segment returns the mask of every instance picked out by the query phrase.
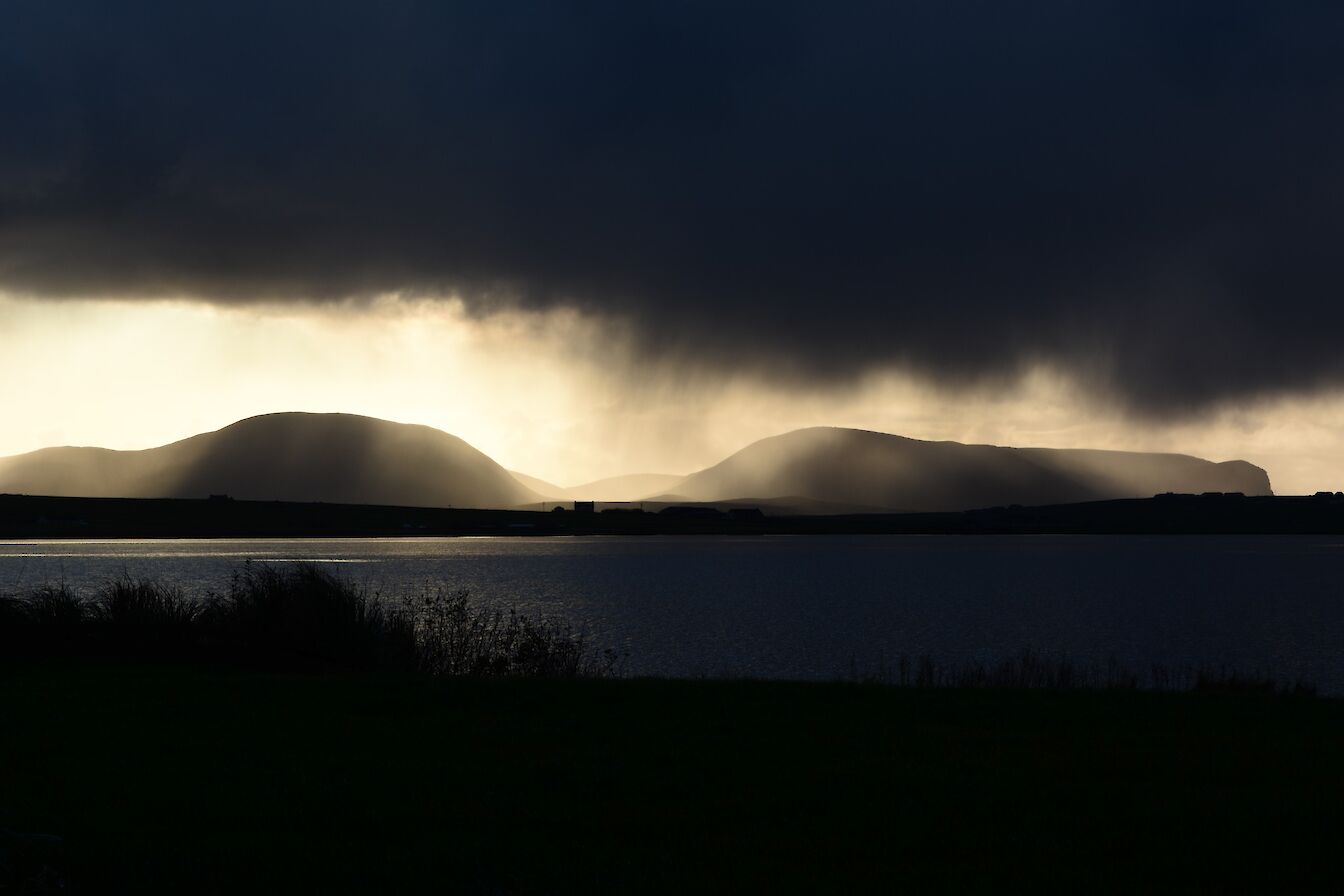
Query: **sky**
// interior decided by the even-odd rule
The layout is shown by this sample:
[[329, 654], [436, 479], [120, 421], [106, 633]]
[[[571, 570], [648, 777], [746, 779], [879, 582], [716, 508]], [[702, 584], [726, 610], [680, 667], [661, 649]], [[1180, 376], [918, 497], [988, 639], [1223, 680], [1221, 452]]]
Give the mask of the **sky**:
[[444, 427], [511, 467], [565, 484], [627, 472], [690, 472], [760, 437], [804, 425], [831, 424], [998, 444], [1169, 450], [1265, 465], [1280, 493], [1344, 487], [1344, 305], [1339, 296], [1344, 199], [1344, 10], [1326, 4], [981, 2], [841, 3], [198, 3], [13, 0], [0, 18], [0, 401], [9, 412], [0, 455], [63, 443], [146, 448], [264, 411], [334, 409]]

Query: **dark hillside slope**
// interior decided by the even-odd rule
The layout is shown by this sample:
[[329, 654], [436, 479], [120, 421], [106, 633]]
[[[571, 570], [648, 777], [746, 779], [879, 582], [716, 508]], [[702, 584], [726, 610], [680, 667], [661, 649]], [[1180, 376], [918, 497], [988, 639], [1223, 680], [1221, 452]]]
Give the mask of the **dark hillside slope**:
[[0, 460], [0, 492], [93, 497], [201, 497], [218, 493], [246, 499], [416, 506], [502, 508], [541, 500], [486, 455], [456, 437], [432, 428], [345, 414], [281, 413], [250, 418], [216, 431], [144, 451], [113, 451], [97, 448], [52, 448]]
[[688, 477], [668, 490], [691, 501], [724, 501], [736, 498], [796, 497], [903, 511], [955, 511], [1010, 504], [1040, 505], [1150, 496], [1163, 492], [1239, 491], [1251, 495], [1271, 494], [1268, 477], [1262, 469], [1241, 461], [1218, 464], [1182, 455], [1055, 449], [1023, 449], [918, 440], [883, 433], [839, 428], [809, 428], [758, 441], [714, 466]]

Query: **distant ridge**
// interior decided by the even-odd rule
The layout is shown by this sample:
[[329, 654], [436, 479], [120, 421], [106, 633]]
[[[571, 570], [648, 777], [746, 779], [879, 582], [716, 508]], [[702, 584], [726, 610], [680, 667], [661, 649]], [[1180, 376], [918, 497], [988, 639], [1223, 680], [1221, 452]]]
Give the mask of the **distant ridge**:
[[820, 427], [798, 430], [758, 441], [713, 466], [689, 476], [666, 491], [693, 502], [724, 502], [748, 497], [792, 496], [847, 505], [862, 505], [893, 511], [958, 511], [1003, 505], [1040, 505], [1150, 496], [1165, 492], [1241, 492], [1248, 495], [1272, 495], [1266, 471], [1244, 461], [1212, 462], [1184, 455], [1072, 449], [1025, 449], [918, 440], [864, 430]]
[[244, 499], [440, 507], [506, 508], [543, 500], [491, 459], [457, 437], [432, 428], [346, 414], [277, 413], [249, 418], [215, 431], [156, 448], [134, 451], [73, 447], [49, 448], [0, 460], [0, 493], [91, 497], [202, 498], [215, 493]]
[[574, 496], [570, 490], [545, 480], [514, 470], [509, 470], [510, 475], [523, 485], [542, 498], [552, 501], [558, 501], [573, 500]]
[[630, 474], [606, 478], [576, 486], [566, 487], [511, 469], [510, 474], [526, 487], [548, 500], [559, 501], [635, 502], [644, 500], [661, 493], [663, 489], [683, 480], [686, 476], [677, 474]]
[[569, 488], [568, 492], [580, 500], [591, 500], [605, 502], [625, 502], [640, 501], [659, 494], [679, 482], [684, 480], [685, 476], [673, 474], [628, 474], [598, 480]]

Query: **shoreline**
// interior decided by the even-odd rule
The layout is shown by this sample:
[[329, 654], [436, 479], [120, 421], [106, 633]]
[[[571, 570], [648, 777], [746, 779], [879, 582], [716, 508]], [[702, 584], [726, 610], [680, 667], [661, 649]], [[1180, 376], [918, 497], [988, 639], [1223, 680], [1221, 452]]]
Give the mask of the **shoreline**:
[[708, 535], [1118, 535], [1344, 535], [1344, 495], [1247, 497], [1235, 494], [1181, 495], [1033, 507], [1001, 507], [960, 512], [811, 515], [770, 515], [768, 506], [758, 514], [749, 502], [713, 505], [675, 505], [664, 512], [645, 512], [624, 508], [593, 511], [488, 510], [239, 500], [94, 498], [0, 495], [0, 539], [244, 538], [417, 537], [505, 536], [510, 537]]

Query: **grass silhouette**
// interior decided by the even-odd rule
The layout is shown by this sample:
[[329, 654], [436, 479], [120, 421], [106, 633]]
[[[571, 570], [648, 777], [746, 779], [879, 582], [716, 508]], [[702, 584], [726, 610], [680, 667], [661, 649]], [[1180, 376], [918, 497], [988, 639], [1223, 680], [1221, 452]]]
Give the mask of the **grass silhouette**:
[[178, 588], [149, 580], [126, 577], [104, 583], [89, 600], [78, 596], [62, 584], [42, 587], [25, 596], [0, 599], [0, 645], [10, 652], [29, 655], [108, 656], [141, 659], [195, 658], [269, 668], [422, 674], [433, 677], [502, 677], [573, 678], [611, 676], [618, 669], [618, 656], [593, 650], [584, 635], [567, 624], [475, 604], [467, 593], [430, 587], [411, 601], [395, 603], [313, 565], [300, 563], [278, 567], [243, 566], [224, 591], [198, 601], [189, 598]]
[[1133, 690], [1250, 693], [1304, 697], [1316, 696], [1316, 684], [1303, 677], [1285, 678], [1267, 670], [1248, 672], [1229, 665], [1187, 665], [1176, 667], [1153, 663], [1145, 672], [1136, 671], [1113, 658], [1104, 663], [1080, 663], [1065, 655], [1052, 656], [1029, 648], [992, 663], [976, 660], [940, 662], [929, 656], [900, 654], [892, 664], [882, 657], [874, 667], [860, 673], [856, 667], [850, 670], [850, 682], [911, 688], [1049, 690]]
[[[0, 598], [0, 646], [22, 654], [111, 655], [141, 659], [204, 659], [266, 668], [401, 673], [440, 677], [513, 678], [583, 678], [616, 676], [625, 658], [610, 650], [599, 651], [572, 625], [475, 603], [467, 591], [430, 586], [408, 600], [394, 602], [310, 563], [263, 566], [247, 563], [234, 574], [225, 590], [195, 601], [171, 585], [127, 576], [104, 583], [89, 600], [74, 593], [63, 583], [43, 586], [22, 597]], [[1152, 666], [1140, 673], [1113, 659], [1104, 664], [1087, 664], [1028, 648], [999, 661], [939, 661], [929, 656], [900, 654], [893, 663], [881, 658], [873, 669], [851, 668], [848, 678], [853, 683], [914, 688], [971, 689], [1187, 691], [1314, 696], [1316, 687], [1304, 678], [1286, 679], [1266, 670], [1247, 671], [1228, 666]]]

